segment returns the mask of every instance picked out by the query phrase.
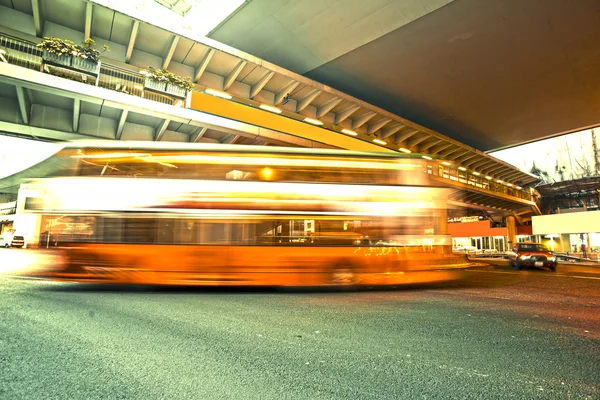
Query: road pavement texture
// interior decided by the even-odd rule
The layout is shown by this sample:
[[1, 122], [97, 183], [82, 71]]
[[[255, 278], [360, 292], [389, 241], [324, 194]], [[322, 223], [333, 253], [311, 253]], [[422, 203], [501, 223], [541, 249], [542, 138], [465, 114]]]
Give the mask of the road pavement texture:
[[0, 399], [145, 399], [168, 398], [215, 399], [382, 399], [386, 398], [463, 399], [596, 399], [600, 398], [600, 271], [581, 267], [561, 267], [557, 273], [538, 270], [517, 271], [507, 266], [490, 266], [469, 270], [462, 281], [444, 285], [414, 286], [382, 290], [334, 291], [294, 289], [279, 290], [189, 289], [85, 285], [16, 280], [0, 275]]

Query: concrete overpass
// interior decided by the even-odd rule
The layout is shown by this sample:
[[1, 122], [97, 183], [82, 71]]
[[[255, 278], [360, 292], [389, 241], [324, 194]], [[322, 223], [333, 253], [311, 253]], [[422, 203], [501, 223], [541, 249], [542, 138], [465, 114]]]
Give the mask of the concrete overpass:
[[212, 32], [210, 37], [340, 90], [483, 151], [498, 149], [599, 125], [600, 115], [597, 111], [599, 78], [598, 70], [600, 26], [597, 21], [600, 10], [600, 2], [596, 0], [487, 0], [372, 0], [368, 1], [274, 0], [251, 0], [233, 16]]
[[[209, 39], [193, 40], [182, 34], [170, 32], [91, 2], [53, 0], [13, 1], [10, 7], [0, 8], [0, 47], [3, 51], [0, 64], [0, 129], [5, 134], [25, 136], [48, 140], [67, 140], [90, 137], [118, 140], [141, 140], [302, 146], [307, 147], [334, 147], [368, 151], [411, 152], [450, 161], [455, 173], [439, 179], [454, 180], [456, 203], [471, 208], [495, 209], [502, 213], [532, 212], [536, 203], [519, 187], [536, 182], [535, 178], [470, 146], [332, 88]], [[109, 44], [112, 50], [103, 57], [98, 85], [90, 85], [80, 73], [69, 74], [68, 79], [40, 72], [42, 65], [41, 53], [35, 46], [42, 36], [56, 36], [79, 41], [91, 36], [100, 44]], [[186, 99], [171, 98], [144, 90], [144, 70], [149, 66], [166, 68], [180, 75], [194, 77], [195, 93]], [[481, 183], [460, 185], [460, 173]], [[265, 105], [280, 108], [278, 116], [259, 107]], [[208, 94], [207, 89], [216, 89], [228, 99]], [[319, 121], [319, 125], [308, 122], [306, 118]], [[518, 195], [506, 194], [518, 190]]]

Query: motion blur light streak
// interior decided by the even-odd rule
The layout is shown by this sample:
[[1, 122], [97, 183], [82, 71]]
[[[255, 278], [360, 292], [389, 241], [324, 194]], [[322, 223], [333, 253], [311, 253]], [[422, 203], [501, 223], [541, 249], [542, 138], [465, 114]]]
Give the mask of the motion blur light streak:
[[438, 220], [445, 205], [446, 189], [427, 185], [428, 176], [420, 172], [426, 162], [411, 156], [396, 156], [328, 150], [304, 151], [262, 148], [241, 153], [230, 146], [199, 147], [195, 150], [149, 151], [150, 145], [122, 143], [121, 148], [112, 144], [104, 151], [100, 148], [66, 148], [57, 154], [68, 165], [65, 175], [31, 181], [21, 187], [28, 199], [24, 212], [37, 234], [31, 246], [58, 248], [65, 257], [56, 265], [28, 272], [28, 276], [80, 282], [217, 285], [382, 285], [404, 283], [449, 276], [443, 270], [461, 268], [471, 265], [464, 255], [451, 254], [451, 241]]

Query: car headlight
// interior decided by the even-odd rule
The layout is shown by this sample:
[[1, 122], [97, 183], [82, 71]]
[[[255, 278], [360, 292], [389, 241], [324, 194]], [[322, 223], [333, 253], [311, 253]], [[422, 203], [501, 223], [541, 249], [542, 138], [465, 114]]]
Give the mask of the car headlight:
[[550, 256], [552, 257], [548, 257], [548, 261], [554, 262], [555, 260], [556, 262], [556, 257], [554, 256]]
[[525, 255], [521, 255], [520, 257], [519, 255], [519, 259], [524, 260], [528, 258], [529, 257]]

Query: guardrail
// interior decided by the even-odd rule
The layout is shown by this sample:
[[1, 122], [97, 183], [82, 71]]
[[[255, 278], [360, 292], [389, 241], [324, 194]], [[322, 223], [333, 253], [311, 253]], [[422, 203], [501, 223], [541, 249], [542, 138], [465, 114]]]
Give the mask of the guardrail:
[[99, 76], [94, 79], [89, 79], [90, 74], [54, 64], [44, 62], [43, 51], [37, 47], [35, 43], [16, 38], [3, 34], [0, 38], [0, 59], [5, 62], [22, 67], [49, 73], [53, 75], [93, 85], [166, 104], [184, 106], [180, 98], [145, 90], [144, 84], [146, 75], [101, 62]]
[[530, 191], [521, 188], [510, 184], [496, 182], [486, 176], [482, 176], [479, 174], [474, 174], [467, 171], [461, 171], [458, 167], [446, 166], [442, 164], [436, 165], [432, 164], [428, 164], [427, 169], [428, 167], [427, 173], [442, 178], [472, 186], [489, 191], [519, 198], [526, 200], [535, 202], [534, 197]]

